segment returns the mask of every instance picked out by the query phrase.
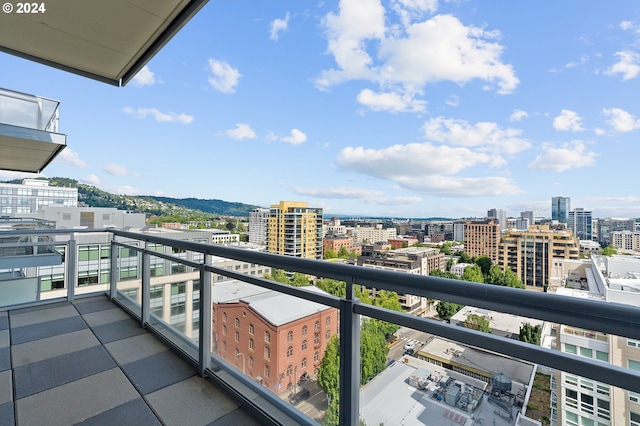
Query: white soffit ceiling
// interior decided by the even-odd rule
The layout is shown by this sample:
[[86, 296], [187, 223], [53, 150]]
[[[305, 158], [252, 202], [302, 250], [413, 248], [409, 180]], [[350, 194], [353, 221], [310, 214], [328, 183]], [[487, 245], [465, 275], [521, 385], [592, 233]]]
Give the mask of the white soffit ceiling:
[[0, 13], [0, 51], [12, 54], [118, 86], [125, 85], [164, 45], [174, 35], [206, 4], [207, 0], [58, 0], [38, 3], [44, 5], [46, 10], [38, 13], [17, 13], [15, 2], [13, 13]]

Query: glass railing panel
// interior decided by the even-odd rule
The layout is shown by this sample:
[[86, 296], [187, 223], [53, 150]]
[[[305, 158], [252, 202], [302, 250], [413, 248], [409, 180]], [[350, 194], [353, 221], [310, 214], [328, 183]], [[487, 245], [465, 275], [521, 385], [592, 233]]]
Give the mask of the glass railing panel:
[[180, 262], [167, 260], [160, 257], [151, 255], [149, 261], [151, 271], [150, 286], [149, 310], [150, 314], [149, 323], [152, 326], [178, 347], [195, 360], [199, 359], [197, 346], [199, 329], [198, 323], [199, 317], [200, 272], [192, 267]]
[[[309, 418], [322, 422], [328, 406], [327, 396], [318, 382], [318, 373], [326, 350], [332, 340], [338, 338], [338, 309], [238, 280], [227, 279], [215, 282], [212, 288], [213, 311], [212, 328], [212, 353], [214, 358], [221, 358], [264, 389], [278, 397], [286, 404], [290, 404]], [[318, 289], [310, 286], [311, 280], [307, 278], [307, 286], [317, 293]]]
[[141, 314], [142, 298], [142, 254], [136, 250], [124, 247], [117, 247], [118, 255], [116, 266], [116, 298], [128, 307], [138, 318]]

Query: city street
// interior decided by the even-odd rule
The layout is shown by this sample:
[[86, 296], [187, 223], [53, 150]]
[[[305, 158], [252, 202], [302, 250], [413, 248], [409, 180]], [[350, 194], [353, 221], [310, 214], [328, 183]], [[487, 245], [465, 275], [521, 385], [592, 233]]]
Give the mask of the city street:
[[405, 349], [404, 348], [408, 342], [414, 342], [414, 351], [417, 352], [423, 347], [430, 334], [423, 332], [411, 329], [402, 326], [395, 334], [399, 338], [390, 348], [387, 358], [389, 360], [399, 360], [404, 354]]

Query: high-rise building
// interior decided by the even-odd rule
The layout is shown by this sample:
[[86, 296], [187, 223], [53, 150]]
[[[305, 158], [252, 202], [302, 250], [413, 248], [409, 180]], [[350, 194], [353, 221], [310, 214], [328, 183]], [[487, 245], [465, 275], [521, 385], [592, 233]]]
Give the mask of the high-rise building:
[[597, 220], [597, 233], [596, 230], [596, 225], [594, 222], [594, 234], [597, 234], [597, 239], [603, 248], [612, 243], [610, 237], [612, 232], [623, 231], [628, 231], [632, 232], [636, 231], [635, 226], [635, 219], [631, 218], [603, 218]]
[[496, 209], [494, 208], [487, 211], [487, 218], [492, 219], [496, 219], [498, 222], [502, 231], [504, 231], [508, 228], [507, 224], [507, 220], [506, 213], [504, 209]]
[[579, 259], [580, 253], [579, 241], [567, 231], [552, 231], [548, 225], [533, 225], [527, 231], [513, 230], [503, 235], [499, 250], [498, 263], [503, 269], [509, 268], [518, 276], [528, 289], [541, 291], [550, 284], [550, 280], [554, 277], [554, 260], [563, 259]]
[[558, 196], [559, 197], [552, 197], [552, 204], [551, 209], [552, 215], [551, 219], [556, 220], [562, 223], [567, 223], [570, 210], [570, 198]]
[[249, 234], [248, 239], [249, 243], [267, 245], [267, 234], [269, 214], [270, 210], [266, 208], [256, 208], [249, 213]]
[[306, 202], [282, 201], [278, 204], [272, 205], [269, 213], [267, 235], [267, 251], [271, 253], [322, 260], [323, 220], [323, 210], [319, 208], [310, 208]]
[[640, 232], [624, 231], [614, 231], [610, 233], [609, 241], [611, 246], [624, 250], [631, 251], [640, 251]]
[[[606, 426], [613, 425], [640, 425], [640, 394], [565, 372], [558, 371], [552, 378], [552, 424], [562, 425], [589, 424]], [[605, 300], [609, 302], [640, 306], [640, 294], [635, 290], [640, 284], [640, 280], [634, 272], [640, 269], [640, 260], [628, 256], [615, 256], [611, 257], [592, 257], [590, 268], [583, 278], [588, 282], [588, 290], [579, 290], [567, 288], [559, 288], [558, 293], [566, 296]], [[557, 325], [555, 341], [558, 349], [565, 352], [630, 369], [640, 371], [640, 341], [633, 339], [565, 325]]]
[[494, 264], [498, 259], [498, 249], [500, 241], [501, 229], [500, 224], [495, 219], [487, 219], [482, 221], [467, 221], [465, 225], [464, 234], [464, 241], [465, 251], [469, 256], [474, 257], [485, 255], [491, 259]]
[[577, 208], [569, 212], [568, 223], [568, 228], [573, 231], [574, 235], [581, 240], [592, 240], [593, 235], [592, 230], [592, 211], [586, 211], [582, 208]]
[[49, 181], [40, 179], [24, 179], [21, 184], [0, 183], [0, 215], [13, 215], [37, 213], [43, 206], [72, 207], [78, 206], [78, 189], [67, 187], [53, 187], [49, 186]]

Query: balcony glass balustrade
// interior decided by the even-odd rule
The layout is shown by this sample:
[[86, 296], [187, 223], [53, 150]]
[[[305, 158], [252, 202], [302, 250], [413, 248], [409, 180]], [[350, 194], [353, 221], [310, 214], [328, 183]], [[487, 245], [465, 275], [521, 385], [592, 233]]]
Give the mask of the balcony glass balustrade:
[[59, 133], [59, 102], [54, 100], [0, 88], [0, 169], [30, 172], [40, 172], [66, 146], [66, 135]]
[[[201, 376], [209, 378], [246, 402], [255, 414], [278, 424], [268, 406], [297, 424], [314, 424], [322, 418], [330, 402], [318, 394], [313, 402], [320, 408], [317, 412], [307, 412], [305, 403], [291, 404], [287, 397], [305, 385], [299, 380], [305, 364], [312, 378], [323, 354], [309, 356], [295, 364], [285, 366], [280, 386], [265, 386], [267, 375], [277, 374], [283, 367], [274, 365], [277, 359], [288, 359], [288, 335], [268, 336], [245, 322], [241, 311], [224, 319], [216, 308], [218, 281], [212, 283], [212, 276], [223, 276], [233, 280], [239, 292], [246, 284], [335, 310], [337, 318], [306, 330], [308, 337], [305, 347], [312, 351], [325, 347], [327, 338], [337, 330], [340, 344], [339, 407], [337, 415], [341, 424], [358, 424], [360, 419], [377, 424], [375, 395], [386, 387], [406, 386], [405, 379], [383, 378], [387, 371], [408, 372], [417, 361], [431, 362], [433, 375], [440, 370], [427, 349], [441, 340], [445, 341], [453, 364], [456, 358], [471, 356], [456, 348], [470, 346], [482, 356], [506, 356], [530, 365], [542, 365], [547, 373], [554, 370], [562, 372], [552, 383], [561, 380], [568, 385], [563, 396], [552, 389], [548, 401], [556, 405], [547, 416], [557, 416], [558, 400], [563, 401], [606, 423], [615, 420], [609, 406], [612, 395], [626, 392], [633, 399], [640, 393], [640, 376], [636, 364], [620, 367], [604, 362], [605, 350], [588, 357], [587, 351], [579, 348], [573, 353], [525, 343], [428, 318], [418, 317], [362, 303], [355, 297], [354, 284], [482, 308], [565, 325], [569, 338], [584, 337], [575, 330], [586, 330], [596, 336], [623, 336], [635, 345], [640, 339], [640, 311], [637, 307], [439, 278], [421, 276], [243, 250], [237, 248], [184, 241], [117, 230], [86, 230], [105, 236], [111, 246], [105, 264], [108, 281], [79, 286], [77, 234], [61, 230], [46, 230], [47, 235], [55, 235], [59, 245], [65, 237], [64, 288], [36, 292], [31, 298], [0, 309], [5, 310], [76, 298], [86, 294], [104, 293], [147, 328], [171, 345], [196, 367]], [[414, 356], [400, 356], [397, 362], [379, 375], [361, 380], [360, 337], [361, 322], [367, 317], [399, 325], [404, 336], [420, 333], [427, 337], [418, 339]], [[346, 295], [338, 297], [300, 287], [287, 286], [237, 270], [215, 267], [213, 256], [346, 282]], [[531, 385], [513, 389], [514, 398], [526, 401], [532, 390]], [[486, 378], [476, 370], [477, 389], [481, 389]], [[234, 342], [245, 341], [251, 350], [238, 350]], [[452, 367], [451, 375], [465, 374], [462, 367]], [[222, 323], [227, 325], [224, 340], [218, 332]], [[394, 345], [393, 353], [406, 346], [402, 340]], [[0, 299], [4, 298], [5, 282], [0, 280]], [[469, 385], [463, 389], [473, 396], [475, 387]], [[488, 415], [505, 417], [497, 408]], [[26, 276], [34, 272], [28, 268], [19, 268]], [[321, 393], [312, 379], [308, 386]], [[336, 329], [328, 334], [325, 327], [330, 324]], [[457, 408], [441, 415], [454, 415]], [[303, 347], [291, 349], [294, 355]]]

